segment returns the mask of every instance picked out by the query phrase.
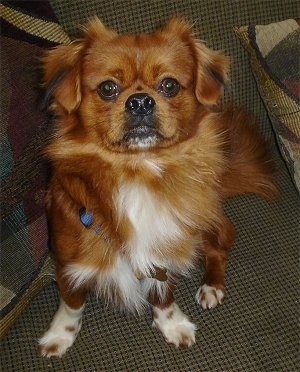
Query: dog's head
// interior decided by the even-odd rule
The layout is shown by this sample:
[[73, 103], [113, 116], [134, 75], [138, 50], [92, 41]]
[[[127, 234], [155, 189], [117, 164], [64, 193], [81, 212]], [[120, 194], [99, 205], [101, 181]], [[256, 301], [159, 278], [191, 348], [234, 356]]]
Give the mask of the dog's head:
[[83, 38], [68, 45], [60, 46], [48, 52], [44, 59], [44, 84], [47, 88], [47, 95], [53, 97], [52, 108], [60, 115], [73, 118], [72, 130], [75, 122], [85, 132], [89, 133], [89, 139], [111, 151], [146, 151], [157, 148], [167, 147], [191, 137], [195, 131], [201, 109], [215, 106], [223, 92], [227, 76], [228, 58], [209, 49], [192, 35], [190, 26], [178, 18], [172, 18], [165, 27], [150, 35], [119, 35], [114, 31], [105, 27], [96, 17], [85, 27]]

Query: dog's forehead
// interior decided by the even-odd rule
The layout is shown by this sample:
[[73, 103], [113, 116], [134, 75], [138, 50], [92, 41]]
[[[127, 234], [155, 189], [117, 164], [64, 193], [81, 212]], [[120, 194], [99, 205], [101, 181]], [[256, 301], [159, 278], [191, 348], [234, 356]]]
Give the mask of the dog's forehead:
[[107, 77], [116, 77], [117, 79], [131, 81], [138, 77], [148, 81], [155, 80], [164, 75], [170, 75], [182, 80], [183, 84], [190, 79], [194, 67], [194, 63], [191, 50], [180, 39], [172, 38], [171, 40], [160, 38], [154, 34], [150, 35], [142, 34], [134, 35], [130, 34], [128, 35], [119, 35], [104, 46], [100, 39], [90, 45], [89, 49], [86, 55], [86, 67], [90, 75], [97, 75], [100, 80], [104, 74]]

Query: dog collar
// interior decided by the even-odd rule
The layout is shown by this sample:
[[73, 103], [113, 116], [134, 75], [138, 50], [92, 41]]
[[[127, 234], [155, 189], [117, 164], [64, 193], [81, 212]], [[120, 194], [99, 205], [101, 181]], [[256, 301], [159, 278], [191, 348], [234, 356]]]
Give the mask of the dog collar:
[[[93, 215], [91, 212], [87, 211], [85, 207], [83, 207], [79, 209], [79, 217], [81, 222], [85, 228], [87, 228], [91, 229], [97, 234], [101, 234], [102, 228], [101, 226], [95, 224], [93, 220]], [[110, 242], [110, 238], [106, 235], [104, 233], [103, 238], [106, 242]]]
[[[95, 224], [93, 220], [93, 215], [91, 212], [87, 211], [85, 207], [83, 207], [79, 209], [79, 218], [83, 226], [88, 229], [92, 229], [95, 233], [100, 235], [102, 230], [101, 226]], [[165, 281], [168, 279], [167, 270], [164, 268], [157, 267], [155, 266], [151, 272], [151, 276], [150, 277], [159, 281]], [[139, 271], [137, 271], [136, 273], [135, 271], [135, 276], [140, 280], [144, 278], [146, 276]], [[111, 240], [107, 235], [103, 234], [103, 238], [108, 244]]]

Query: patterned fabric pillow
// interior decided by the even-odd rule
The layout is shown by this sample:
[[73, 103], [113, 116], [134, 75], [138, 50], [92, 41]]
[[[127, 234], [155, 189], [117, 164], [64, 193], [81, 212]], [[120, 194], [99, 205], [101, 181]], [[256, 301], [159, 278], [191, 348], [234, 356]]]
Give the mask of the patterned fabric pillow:
[[235, 32], [250, 55], [252, 70], [256, 79], [258, 88], [262, 99], [267, 109], [276, 134], [279, 146], [298, 191], [300, 191], [300, 67], [300, 55], [299, 51], [300, 39], [300, 35], [299, 20], [289, 19], [280, 22], [267, 25], [245, 26], [235, 28]]
[[[46, 1], [37, 3], [31, 2], [23, 2], [23, 9], [16, 8], [21, 2], [2, 2], [0, 6], [1, 26], [1, 97], [1, 141], [0, 145], [1, 155], [0, 180], [1, 192], [0, 196], [1, 204], [1, 256], [0, 307], [1, 311], [0, 332], [1, 338], [20, 314], [35, 293], [50, 280], [53, 270], [48, 248], [47, 226], [43, 199], [48, 171], [47, 164], [42, 160], [40, 152], [47, 140], [49, 133], [49, 127], [45, 113], [38, 109], [38, 99], [36, 73], [37, 62], [45, 47], [50, 47], [69, 40], [55, 20], [50, 7]], [[43, 16], [39, 17], [39, 11]]]

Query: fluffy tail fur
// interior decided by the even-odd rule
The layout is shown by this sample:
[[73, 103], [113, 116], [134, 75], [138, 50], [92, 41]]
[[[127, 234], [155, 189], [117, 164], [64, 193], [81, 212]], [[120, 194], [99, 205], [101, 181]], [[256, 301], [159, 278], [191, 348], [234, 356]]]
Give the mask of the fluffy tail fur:
[[252, 118], [246, 113], [242, 107], [235, 110], [229, 106], [225, 109], [224, 116], [225, 135], [228, 136], [226, 141], [225, 152], [228, 159], [228, 167], [223, 176], [223, 192], [224, 198], [238, 194], [251, 193], [255, 193], [268, 199], [270, 199], [278, 194], [278, 190], [274, 183], [274, 176], [276, 169], [271, 157], [268, 144], [259, 134], [255, 126], [251, 124]]

